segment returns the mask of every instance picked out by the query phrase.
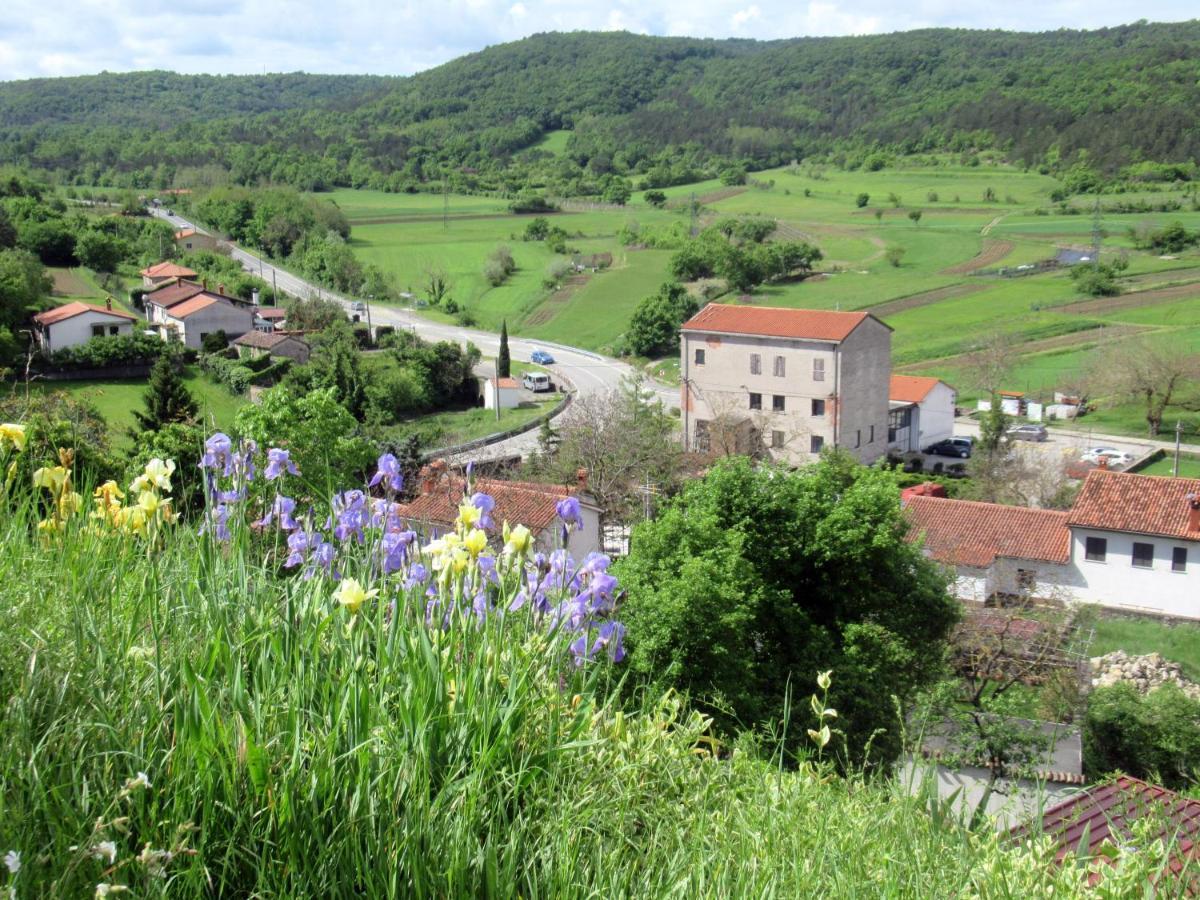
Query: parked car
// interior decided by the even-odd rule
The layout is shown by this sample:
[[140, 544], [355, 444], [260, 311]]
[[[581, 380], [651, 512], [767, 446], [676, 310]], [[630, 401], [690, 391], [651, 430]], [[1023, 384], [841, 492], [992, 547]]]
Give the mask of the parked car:
[[1048, 438], [1048, 431], [1045, 426], [1038, 424], [1021, 424], [1010, 427], [1006, 433], [1009, 439], [1014, 441], [1019, 440], [1039, 442], [1045, 442]]
[[555, 360], [553, 356], [546, 351], [539, 349], [535, 349], [531, 354], [530, 360], [534, 363], [540, 365], [547, 365], [554, 364]]
[[524, 376], [522, 380], [523, 387], [533, 392], [544, 392], [551, 391], [553, 387], [549, 375], [544, 373], [527, 372]]
[[351, 307], [353, 312], [362, 314], [366, 312], [366, 304], [361, 301], [355, 301]]
[[950, 456], [965, 459], [970, 457], [973, 449], [973, 440], [969, 437], [953, 437], [935, 443], [925, 448], [923, 452], [931, 455]]
[[1133, 462], [1134, 457], [1130, 454], [1111, 447], [1095, 447], [1086, 451], [1081, 458], [1083, 462], [1087, 462], [1099, 465], [1102, 460], [1106, 460], [1108, 465], [1127, 465]]

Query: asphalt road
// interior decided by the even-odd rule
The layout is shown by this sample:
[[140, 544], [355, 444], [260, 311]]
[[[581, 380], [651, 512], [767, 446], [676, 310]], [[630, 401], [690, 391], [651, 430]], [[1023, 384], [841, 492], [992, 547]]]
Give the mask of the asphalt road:
[[[634, 367], [618, 360], [585, 350], [564, 345], [510, 337], [509, 346], [512, 359], [529, 362], [534, 349], [544, 349], [554, 357], [555, 363], [545, 367], [575, 388], [576, 396], [602, 394], [618, 389], [623, 378], [637, 373]], [[412, 330], [423, 339], [433, 341], [471, 342], [477, 346], [485, 357], [496, 357], [499, 347], [499, 334], [431, 321], [409, 311], [379, 304], [369, 304], [370, 320], [373, 326], [385, 325]], [[231, 243], [231, 254], [244, 268], [285, 293], [299, 297], [319, 296], [339, 302], [352, 314], [351, 299], [309, 282]], [[471, 452], [470, 457], [478, 460], [518, 455], [527, 456], [536, 446], [538, 432], [534, 430]], [[679, 407], [680, 389], [647, 379], [646, 384], [667, 407]], [[202, 231], [195, 223], [161, 209], [150, 208], [151, 214], [166, 220], [178, 228], [195, 228]]]

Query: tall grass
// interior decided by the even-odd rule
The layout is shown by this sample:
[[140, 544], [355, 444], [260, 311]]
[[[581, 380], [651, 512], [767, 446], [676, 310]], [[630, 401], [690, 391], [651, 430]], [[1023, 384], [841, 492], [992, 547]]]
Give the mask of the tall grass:
[[[1083, 873], [1050, 865], [1043, 846], [1008, 848], [991, 835], [973, 836], [948, 818], [939, 804], [883, 779], [839, 778], [817, 762], [786, 772], [749, 751], [716, 746], [704, 721], [673, 694], [622, 705], [613, 689], [621, 668], [603, 662], [576, 669], [554, 635], [530, 626], [528, 616], [455, 614], [445, 628], [427, 626], [424, 594], [400, 590], [350, 616], [333, 602], [331, 581], [297, 577], [280, 570], [277, 539], [240, 528], [225, 545], [180, 524], [158, 550], [127, 537], [93, 534], [76, 523], [51, 542], [34, 537], [38, 511], [30, 502], [10, 510], [0, 528], [0, 850], [20, 852], [21, 869], [7, 878], [19, 897], [92, 896], [98, 884], [129, 886], [132, 896], [209, 897], [573, 897], [1034, 896], [1083, 893]], [[1114, 890], [1142, 885], [1161, 853], [1144, 847], [1103, 883]]]

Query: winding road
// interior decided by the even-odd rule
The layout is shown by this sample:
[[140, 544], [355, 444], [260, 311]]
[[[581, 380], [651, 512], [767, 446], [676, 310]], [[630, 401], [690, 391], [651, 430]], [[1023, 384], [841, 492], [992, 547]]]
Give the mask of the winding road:
[[[509, 336], [511, 358], [527, 362], [535, 349], [545, 349], [556, 359], [548, 368], [573, 385], [577, 396], [601, 394], [617, 389], [623, 378], [639, 373], [636, 369], [624, 362], [579, 348]], [[425, 340], [476, 344], [485, 357], [496, 357], [499, 347], [499, 336], [494, 333], [431, 321], [410, 311], [372, 303], [369, 308], [371, 325], [386, 325], [410, 330]], [[338, 302], [350, 313], [354, 301], [303, 279], [233, 244], [229, 244], [232, 256], [248, 271], [275, 285], [279, 291], [298, 297], [321, 296]], [[532, 430], [470, 452], [471, 458], [479, 460], [528, 455], [537, 446], [537, 429]], [[647, 379], [646, 385], [668, 407], [679, 407], [680, 389]], [[189, 228], [205, 231], [194, 223], [165, 209], [151, 207], [150, 213], [169, 222], [178, 229]]]

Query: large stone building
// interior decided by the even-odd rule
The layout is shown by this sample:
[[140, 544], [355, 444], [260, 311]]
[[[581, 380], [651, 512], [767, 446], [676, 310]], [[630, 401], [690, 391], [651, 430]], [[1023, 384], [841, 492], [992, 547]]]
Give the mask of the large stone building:
[[709, 304], [681, 327], [682, 409], [685, 449], [701, 452], [758, 454], [792, 465], [811, 463], [825, 446], [845, 449], [866, 464], [887, 453], [891, 328], [868, 313], [826, 311]]

